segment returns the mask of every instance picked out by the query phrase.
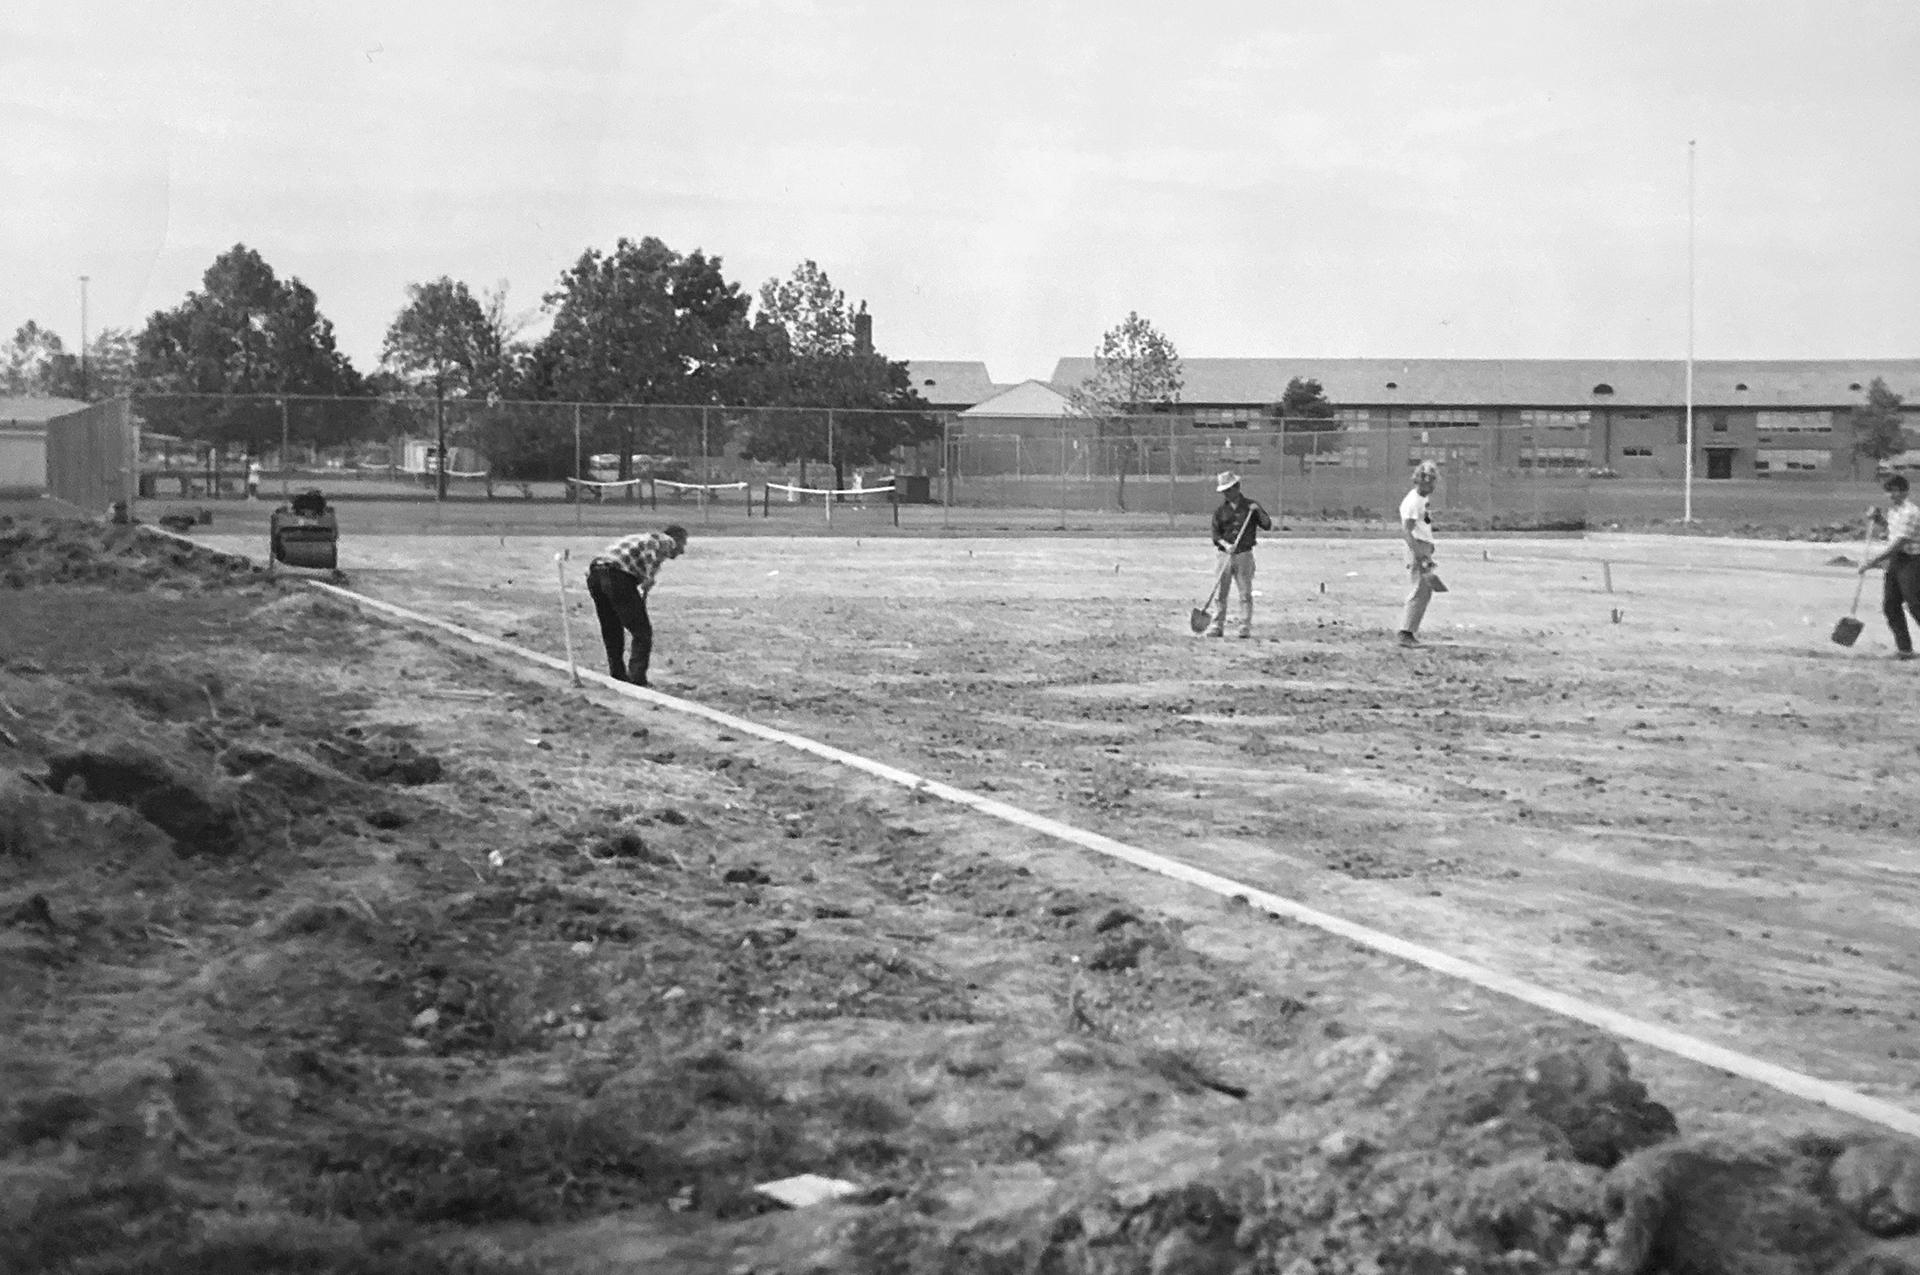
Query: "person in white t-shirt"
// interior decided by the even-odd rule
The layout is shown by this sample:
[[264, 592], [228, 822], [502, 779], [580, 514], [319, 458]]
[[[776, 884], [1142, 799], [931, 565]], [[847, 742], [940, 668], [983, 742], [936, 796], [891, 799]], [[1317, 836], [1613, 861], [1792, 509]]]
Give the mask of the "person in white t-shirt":
[[1418, 631], [1434, 589], [1432, 580], [1434, 541], [1428, 501], [1439, 480], [1437, 467], [1432, 461], [1421, 461], [1413, 472], [1413, 486], [1401, 503], [1399, 511], [1403, 534], [1409, 550], [1409, 568], [1412, 590], [1406, 602], [1398, 634], [1401, 647], [1419, 647]]

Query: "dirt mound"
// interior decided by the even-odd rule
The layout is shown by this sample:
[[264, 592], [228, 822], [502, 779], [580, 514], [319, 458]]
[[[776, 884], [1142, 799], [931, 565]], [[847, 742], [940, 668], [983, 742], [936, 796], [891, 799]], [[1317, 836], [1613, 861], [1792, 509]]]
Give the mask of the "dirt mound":
[[97, 584], [122, 589], [141, 589], [158, 585], [189, 588], [264, 582], [265, 570], [235, 556], [163, 538], [135, 527], [62, 519], [31, 520], [0, 516], [0, 586], [14, 589], [61, 584]]
[[232, 795], [190, 778], [163, 759], [130, 747], [111, 752], [80, 751], [49, 757], [46, 784], [50, 790], [78, 800], [110, 802], [130, 808], [170, 836], [181, 856], [231, 854], [240, 847], [245, 831], [239, 807]]
[[[1670, 1138], [1674, 1121], [1630, 1075], [1623, 1054], [1608, 1041], [1551, 1040], [1492, 1066], [1474, 1065], [1412, 1085], [1328, 1132], [1261, 1129], [1239, 1120], [1208, 1136], [1165, 1135], [1110, 1152], [1085, 1171], [1057, 1180], [1037, 1179], [999, 1201], [981, 1196], [979, 1183], [926, 1185], [868, 1215], [858, 1226], [848, 1257], [862, 1271], [1015, 1269], [1161, 1272], [1583, 1269], [1600, 1251], [1607, 1215], [1602, 1163]], [[1311, 1064], [1366, 1061], [1376, 1046], [1327, 1050]], [[1351, 1093], [1357, 1082], [1349, 1076], [1334, 1087]]]

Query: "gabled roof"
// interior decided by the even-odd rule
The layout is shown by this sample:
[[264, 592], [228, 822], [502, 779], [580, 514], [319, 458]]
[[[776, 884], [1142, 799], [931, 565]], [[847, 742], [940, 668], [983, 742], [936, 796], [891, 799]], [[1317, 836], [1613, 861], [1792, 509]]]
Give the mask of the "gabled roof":
[[1065, 394], [1046, 382], [1029, 379], [973, 406], [959, 414], [963, 417], [1059, 417], [1072, 414], [1072, 404]]
[[1006, 387], [997, 385], [992, 381], [984, 362], [908, 360], [908, 367], [912, 386], [923, 399], [937, 407], [967, 407], [991, 397]]
[[[1256, 406], [1278, 402], [1294, 376], [1320, 381], [1331, 403], [1357, 406], [1407, 405], [1584, 407], [1601, 406], [1681, 406], [1686, 400], [1684, 360], [1633, 360], [1200, 358], [1183, 360], [1182, 404]], [[1695, 361], [1693, 402], [1718, 407], [1840, 407], [1864, 402], [1864, 389], [1876, 375], [1910, 402], [1920, 401], [1920, 359], [1879, 360]], [[1061, 358], [1051, 382], [1063, 390], [1084, 381], [1095, 370], [1092, 358]], [[1603, 384], [1611, 393], [1594, 393]]]
[[18, 397], [0, 397], [0, 424], [39, 425], [55, 417], [84, 409], [87, 403], [62, 397], [22, 396]]

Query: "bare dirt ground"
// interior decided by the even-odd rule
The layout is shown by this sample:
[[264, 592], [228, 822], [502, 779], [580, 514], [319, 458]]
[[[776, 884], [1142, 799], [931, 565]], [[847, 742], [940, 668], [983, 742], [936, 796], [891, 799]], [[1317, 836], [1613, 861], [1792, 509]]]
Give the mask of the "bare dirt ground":
[[[854, 1271], [1425, 1272], [1595, 1269], [1608, 1218], [1600, 1173], [1636, 1146], [1737, 1123], [1838, 1127], [1778, 1097], [1676, 1064], [1621, 1052], [1524, 1008], [724, 731], [506, 669], [226, 563], [119, 531], [0, 529], [0, 1270], [53, 1271]], [[1701, 597], [1745, 605], [1774, 577], [1725, 563], [1698, 573], [1617, 566], [1611, 599], [1574, 564], [1445, 556], [1462, 630], [1410, 657], [1381, 645], [1395, 565], [1387, 545], [1289, 549], [1263, 559], [1261, 639], [1204, 644], [1182, 624], [1203, 560], [1183, 546], [710, 539], [673, 565], [654, 602], [664, 685], [1158, 848], [1892, 1096], [1910, 1088], [1902, 852], [1904, 667], [1818, 650], [1832, 607], [1774, 635], [1729, 617], [1681, 630]], [[559, 651], [552, 542], [439, 537], [347, 545], [354, 585]], [[782, 1212], [751, 1186], [806, 1171], [851, 1180], [859, 1193], [840, 1203]], [[1797, 588], [1831, 592], [1816, 556]]]
[[[1210, 587], [1205, 546], [1179, 542], [696, 539], [688, 556], [667, 566], [653, 604], [665, 688], [1001, 798], [1900, 1102], [1920, 1092], [1920, 856], [1912, 844], [1920, 791], [1920, 668], [1895, 663], [1869, 578], [1866, 635], [1849, 651], [1826, 638], [1853, 598], [1854, 571], [1829, 561], [1859, 547], [1629, 536], [1443, 544], [1440, 559], [1454, 591], [1434, 600], [1425, 652], [1391, 647], [1403, 574], [1392, 542], [1281, 542], [1261, 549], [1257, 640], [1207, 642], [1186, 632], [1185, 610]], [[596, 540], [396, 538], [350, 545], [346, 561], [358, 587], [559, 653], [554, 553], [592, 554]], [[596, 660], [593, 617], [575, 586], [576, 644]]]

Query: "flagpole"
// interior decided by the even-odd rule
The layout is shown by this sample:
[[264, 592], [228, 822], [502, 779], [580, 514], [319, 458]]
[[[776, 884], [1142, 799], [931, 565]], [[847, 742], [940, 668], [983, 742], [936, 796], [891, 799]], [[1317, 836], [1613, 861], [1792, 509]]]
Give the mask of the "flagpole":
[[1688, 321], [1687, 332], [1685, 432], [1686, 442], [1684, 510], [1683, 522], [1692, 524], [1692, 494], [1694, 463], [1694, 355], [1695, 333], [1695, 179], [1694, 174], [1695, 142], [1690, 139], [1688, 153]]

